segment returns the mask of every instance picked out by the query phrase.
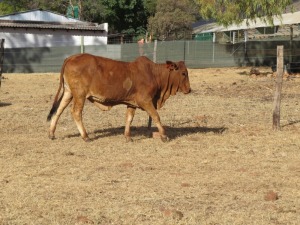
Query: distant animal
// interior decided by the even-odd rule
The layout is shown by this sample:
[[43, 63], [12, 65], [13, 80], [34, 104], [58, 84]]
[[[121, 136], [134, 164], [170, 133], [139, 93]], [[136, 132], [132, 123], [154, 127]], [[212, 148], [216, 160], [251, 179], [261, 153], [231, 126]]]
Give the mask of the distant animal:
[[250, 70], [250, 75], [255, 74], [256, 75], [260, 75], [260, 72], [258, 68], [254, 67], [253, 66]]
[[[49, 132], [49, 138], [54, 139], [54, 134], [59, 117], [73, 99], [71, 112], [80, 134], [84, 141], [90, 141], [90, 140], [82, 122], [82, 112], [86, 98], [102, 110], [110, 110], [114, 105], [123, 104], [127, 105], [125, 130], [124, 134], [127, 141], [131, 141], [130, 127], [137, 107], [144, 110], [149, 114], [157, 127], [162, 141], [168, 140], [165, 130], [162, 125], [157, 110], [161, 108], [169, 97], [179, 91], [188, 94], [191, 90], [189, 80], [188, 71], [183, 61], [177, 62], [166, 61], [166, 63], [160, 64], [156, 64], [144, 56], [140, 56], [134, 62], [124, 62], [87, 54], [80, 54], [71, 56], [65, 60], [61, 70], [59, 87], [55, 97], [54, 102], [47, 119], [51, 121]], [[62, 94], [60, 94], [62, 88]]]

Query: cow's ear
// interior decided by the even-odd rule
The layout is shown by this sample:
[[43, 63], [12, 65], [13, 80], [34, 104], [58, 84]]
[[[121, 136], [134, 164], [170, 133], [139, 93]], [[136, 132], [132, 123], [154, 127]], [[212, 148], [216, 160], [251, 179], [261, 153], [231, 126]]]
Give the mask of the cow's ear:
[[171, 70], [177, 70], [178, 68], [177, 64], [171, 61], [166, 61], [167, 68]]

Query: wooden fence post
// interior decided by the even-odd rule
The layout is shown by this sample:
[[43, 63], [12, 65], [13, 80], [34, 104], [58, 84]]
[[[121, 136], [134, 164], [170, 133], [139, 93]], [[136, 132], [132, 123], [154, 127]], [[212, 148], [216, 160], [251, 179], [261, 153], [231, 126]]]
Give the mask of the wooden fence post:
[[5, 39], [1, 39], [0, 48], [0, 88], [1, 86], [2, 77], [3, 67], [4, 51], [4, 43]]
[[156, 64], [157, 56], [157, 40], [155, 40], [154, 43], [153, 56], [153, 62], [155, 62]]
[[[154, 41], [153, 57], [153, 62], [155, 62], [156, 64], [157, 58], [157, 40]], [[152, 118], [153, 117], [149, 116], [148, 123], [148, 130], [150, 130], [152, 125]]]
[[284, 69], [283, 60], [283, 51], [284, 47], [282, 46], [277, 46], [277, 68], [276, 85], [274, 97], [274, 101], [273, 118], [273, 129], [276, 130], [280, 130], [280, 110], [281, 98], [281, 94], [283, 78]]
[[82, 55], [85, 51], [84, 37], [85, 36], [81, 36], [81, 46], [80, 51]]

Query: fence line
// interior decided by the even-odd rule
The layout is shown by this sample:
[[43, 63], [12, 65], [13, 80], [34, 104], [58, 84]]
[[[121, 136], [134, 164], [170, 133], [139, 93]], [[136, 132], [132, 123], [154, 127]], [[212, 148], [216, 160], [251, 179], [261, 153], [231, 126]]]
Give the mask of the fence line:
[[5, 40], [4, 39], [0, 39], [0, 88], [1, 86], [2, 77], [3, 67], [4, 51], [4, 44]]
[[[168, 60], [176, 61], [180, 61], [184, 60], [189, 68], [225, 67], [240, 66], [271, 66], [276, 65], [276, 52], [277, 45], [284, 45], [284, 65], [291, 61], [296, 62], [300, 61], [300, 41], [294, 41], [291, 46], [290, 40], [264, 41], [252, 41], [234, 44], [230, 43], [214, 43], [210, 41], [182, 40], [180, 41], [162, 41], [140, 44], [136, 43], [114, 44], [91, 46], [84, 46], [84, 52], [123, 61], [132, 61], [140, 55], [144, 55], [158, 63]], [[24, 48], [5, 49], [3, 72], [59, 72], [64, 59], [71, 55], [80, 53], [82, 51], [81, 46], [67, 46], [63, 47]]]

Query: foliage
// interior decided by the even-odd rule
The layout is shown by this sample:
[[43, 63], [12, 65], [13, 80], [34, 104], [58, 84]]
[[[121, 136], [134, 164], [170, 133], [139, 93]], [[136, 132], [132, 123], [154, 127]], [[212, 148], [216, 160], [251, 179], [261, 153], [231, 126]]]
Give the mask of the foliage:
[[14, 12], [26, 10], [28, 5], [30, 4], [30, 0], [2, 0], [0, 3], [0, 14], [4, 15], [5, 14], [9, 14]]
[[109, 22], [110, 32], [113, 33], [120, 33], [133, 34], [137, 32], [145, 33], [145, 30], [147, 26], [147, 19], [150, 15], [154, 15], [156, 7], [156, 0], [55, 0], [51, 1], [47, 0], [3, 0], [0, 3], [0, 15], [9, 14], [15, 12], [40, 8], [57, 12], [66, 15], [67, 9], [71, 4], [73, 6], [78, 5], [80, 9], [79, 15], [81, 20], [101, 23], [105, 22]]
[[27, 10], [38, 9], [38, 8], [43, 9], [54, 11], [62, 14], [66, 14], [67, 7], [69, 6], [70, 2], [70, 0], [57, 0], [53, 1], [43, 0], [34, 0], [36, 1], [28, 0], [3, 0], [0, 4], [0, 14], [3, 15]]
[[175, 0], [162, 0], [157, 3], [156, 11], [155, 15], [149, 18], [148, 23], [148, 28], [153, 36], [155, 36], [160, 39], [179, 39], [185, 37], [184, 33], [189, 33], [191, 30], [191, 24], [196, 21], [198, 14], [197, 6], [193, 0], [183, 0], [179, 1]]
[[292, 0], [198, 0], [200, 7], [200, 13], [204, 18], [209, 19], [215, 19], [219, 23], [223, 25], [227, 26], [234, 23], [241, 23], [245, 19], [250, 20], [254, 20], [259, 17], [263, 17], [262, 19], [269, 24], [273, 24], [273, 15], [281, 15], [285, 8], [292, 3]]
[[157, 0], [143, 0], [143, 3], [145, 8], [149, 15], [153, 16], [155, 14], [156, 10]]
[[274, 15], [280, 15], [288, 5], [292, 4], [292, 0], [180, 0], [118, 0], [34, 0], [2, 0], [0, 3], [0, 14], [4, 15], [16, 12], [40, 8], [57, 12], [66, 15], [68, 7], [78, 5], [80, 9], [79, 14], [81, 20], [100, 23], [109, 22], [110, 33], [119, 33], [145, 35], [147, 28], [153, 35], [163, 39], [183, 38], [182, 33], [187, 33], [191, 31], [191, 24], [197, 20], [200, 15], [207, 19], [214, 19], [219, 23], [227, 26], [233, 23], [241, 23], [243, 19], [254, 20], [259, 17], [263, 17], [266, 22], [272, 24], [272, 19]]
[[[73, 1], [68, 0], [69, 4], [67, 4], [68, 8], [71, 4], [72, 7], [77, 6], [79, 7], [79, 19], [82, 20], [86, 21], [102, 23], [107, 22], [103, 20], [105, 13], [105, 8], [102, 0], [71, 0]], [[63, 13], [65, 14], [65, 9]], [[46, 0], [47, 2], [49, 1], [47, 0]]]
[[106, 13], [104, 17], [106, 21], [110, 24], [111, 31], [115, 32], [119, 32], [128, 34], [132, 34], [139, 30], [143, 27], [145, 28], [147, 24], [147, 20], [149, 13], [147, 9], [151, 11], [153, 6], [152, 5], [153, 1], [147, 0], [103, 0], [103, 3], [106, 7]]

